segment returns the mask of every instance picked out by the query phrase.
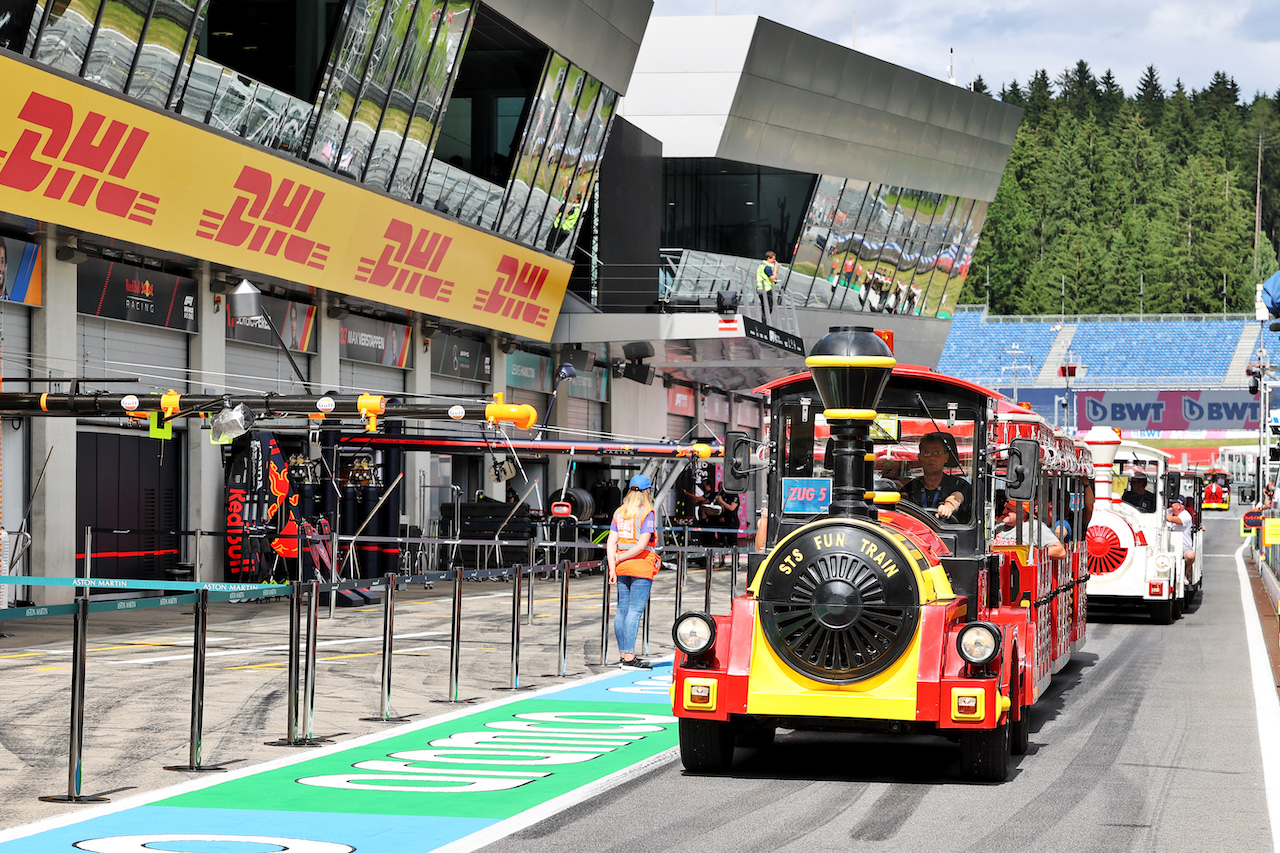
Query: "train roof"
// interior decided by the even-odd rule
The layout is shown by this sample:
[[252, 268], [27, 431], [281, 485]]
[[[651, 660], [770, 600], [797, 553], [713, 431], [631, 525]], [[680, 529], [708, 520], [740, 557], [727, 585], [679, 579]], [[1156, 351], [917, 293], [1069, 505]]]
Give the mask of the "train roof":
[[[972, 382], [942, 373], [923, 365], [906, 364], [900, 362], [893, 369], [892, 376], [896, 378], [915, 378], [954, 386], [1007, 404], [1009, 410], [1027, 411], [1009, 401], [1000, 393]], [[812, 381], [811, 373], [807, 370], [799, 373], [777, 379], [753, 389], [754, 393], [768, 395], [779, 389], [783, 389], [793, 385]], [[1005, 407], [1001, 406], [999, 411], [1006, 411]]]

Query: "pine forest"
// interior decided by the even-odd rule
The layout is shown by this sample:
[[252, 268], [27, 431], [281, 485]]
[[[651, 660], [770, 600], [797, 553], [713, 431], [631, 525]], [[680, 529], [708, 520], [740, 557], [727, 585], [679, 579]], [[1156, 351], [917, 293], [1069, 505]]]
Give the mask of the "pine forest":
[[[1276, 225], [1280, 215], [1280, 92], [1243, 103], [1237, 83], [1220, 71], [1203, 90], [1187, 89], [1180, 79], [1167, 90], [1154, 67], [1148, 66], [1134, 94], [1126, 94], [1109, 71], [1098, 78], [1083, 60], [1053, 81], [1040, 69], [1024, 87], [1016, 81], [1002, 87], [997, 97], [1025, 111], [1000, 187], [983, 228], [960, 303], [988, 303], [995, 314], [1162, 314], [1253, 313], [1257, 284], [1277, 271]], [[974, 90], [990, 94], [979, 77]]]

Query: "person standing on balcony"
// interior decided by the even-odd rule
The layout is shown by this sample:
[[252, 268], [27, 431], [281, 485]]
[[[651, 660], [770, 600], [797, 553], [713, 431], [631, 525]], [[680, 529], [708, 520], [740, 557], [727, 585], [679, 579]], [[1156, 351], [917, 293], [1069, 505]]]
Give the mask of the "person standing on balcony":
[[[772, 291], [776, 283], [777, 271], [777, 261], [775, 252], [770, 250], [765, 253], [764, 259], [758, 267], [756, 279], [756, 287], [760, 298], [762, 321], [768, 323], [768, 313], [773, 312], [774, 306]], [[766, 301], [768, 306], [766, 311]]]

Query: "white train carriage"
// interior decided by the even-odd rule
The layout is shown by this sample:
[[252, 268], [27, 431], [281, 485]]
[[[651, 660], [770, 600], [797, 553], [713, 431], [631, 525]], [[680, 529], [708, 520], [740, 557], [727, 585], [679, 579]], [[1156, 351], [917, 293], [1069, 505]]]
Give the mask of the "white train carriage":
[[1166, 520], [1171, 487], [1180, 487], [1180, 479], [1170, 479], [1168, 468], [1169, 453], [1119, 438], [1115, 430], [1095, 426], [1083, 439], [1092, 451], [1095, 470], [1095, 504], [1086, 538], [1089, 574], [1088, 593], [1091, 606], [1140, 605], [1148, 608], [1155, 623], [1168, 624], [1181, 616], [1194, 590], [1194, 580], [1185, 577], [1181, 553]]

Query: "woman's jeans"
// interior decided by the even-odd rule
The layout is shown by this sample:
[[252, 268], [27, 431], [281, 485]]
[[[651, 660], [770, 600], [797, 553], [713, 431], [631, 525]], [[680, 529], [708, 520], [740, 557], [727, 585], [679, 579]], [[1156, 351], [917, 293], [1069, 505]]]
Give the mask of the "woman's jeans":
[[620, 654], [634, 654], [636, 638], [641, 621], [648, 602], [652, 585], [652, 579], [623, 575], [618, 575], [617, 580], [617, 592], [618, 602], [615, 623], [615, 634]]

